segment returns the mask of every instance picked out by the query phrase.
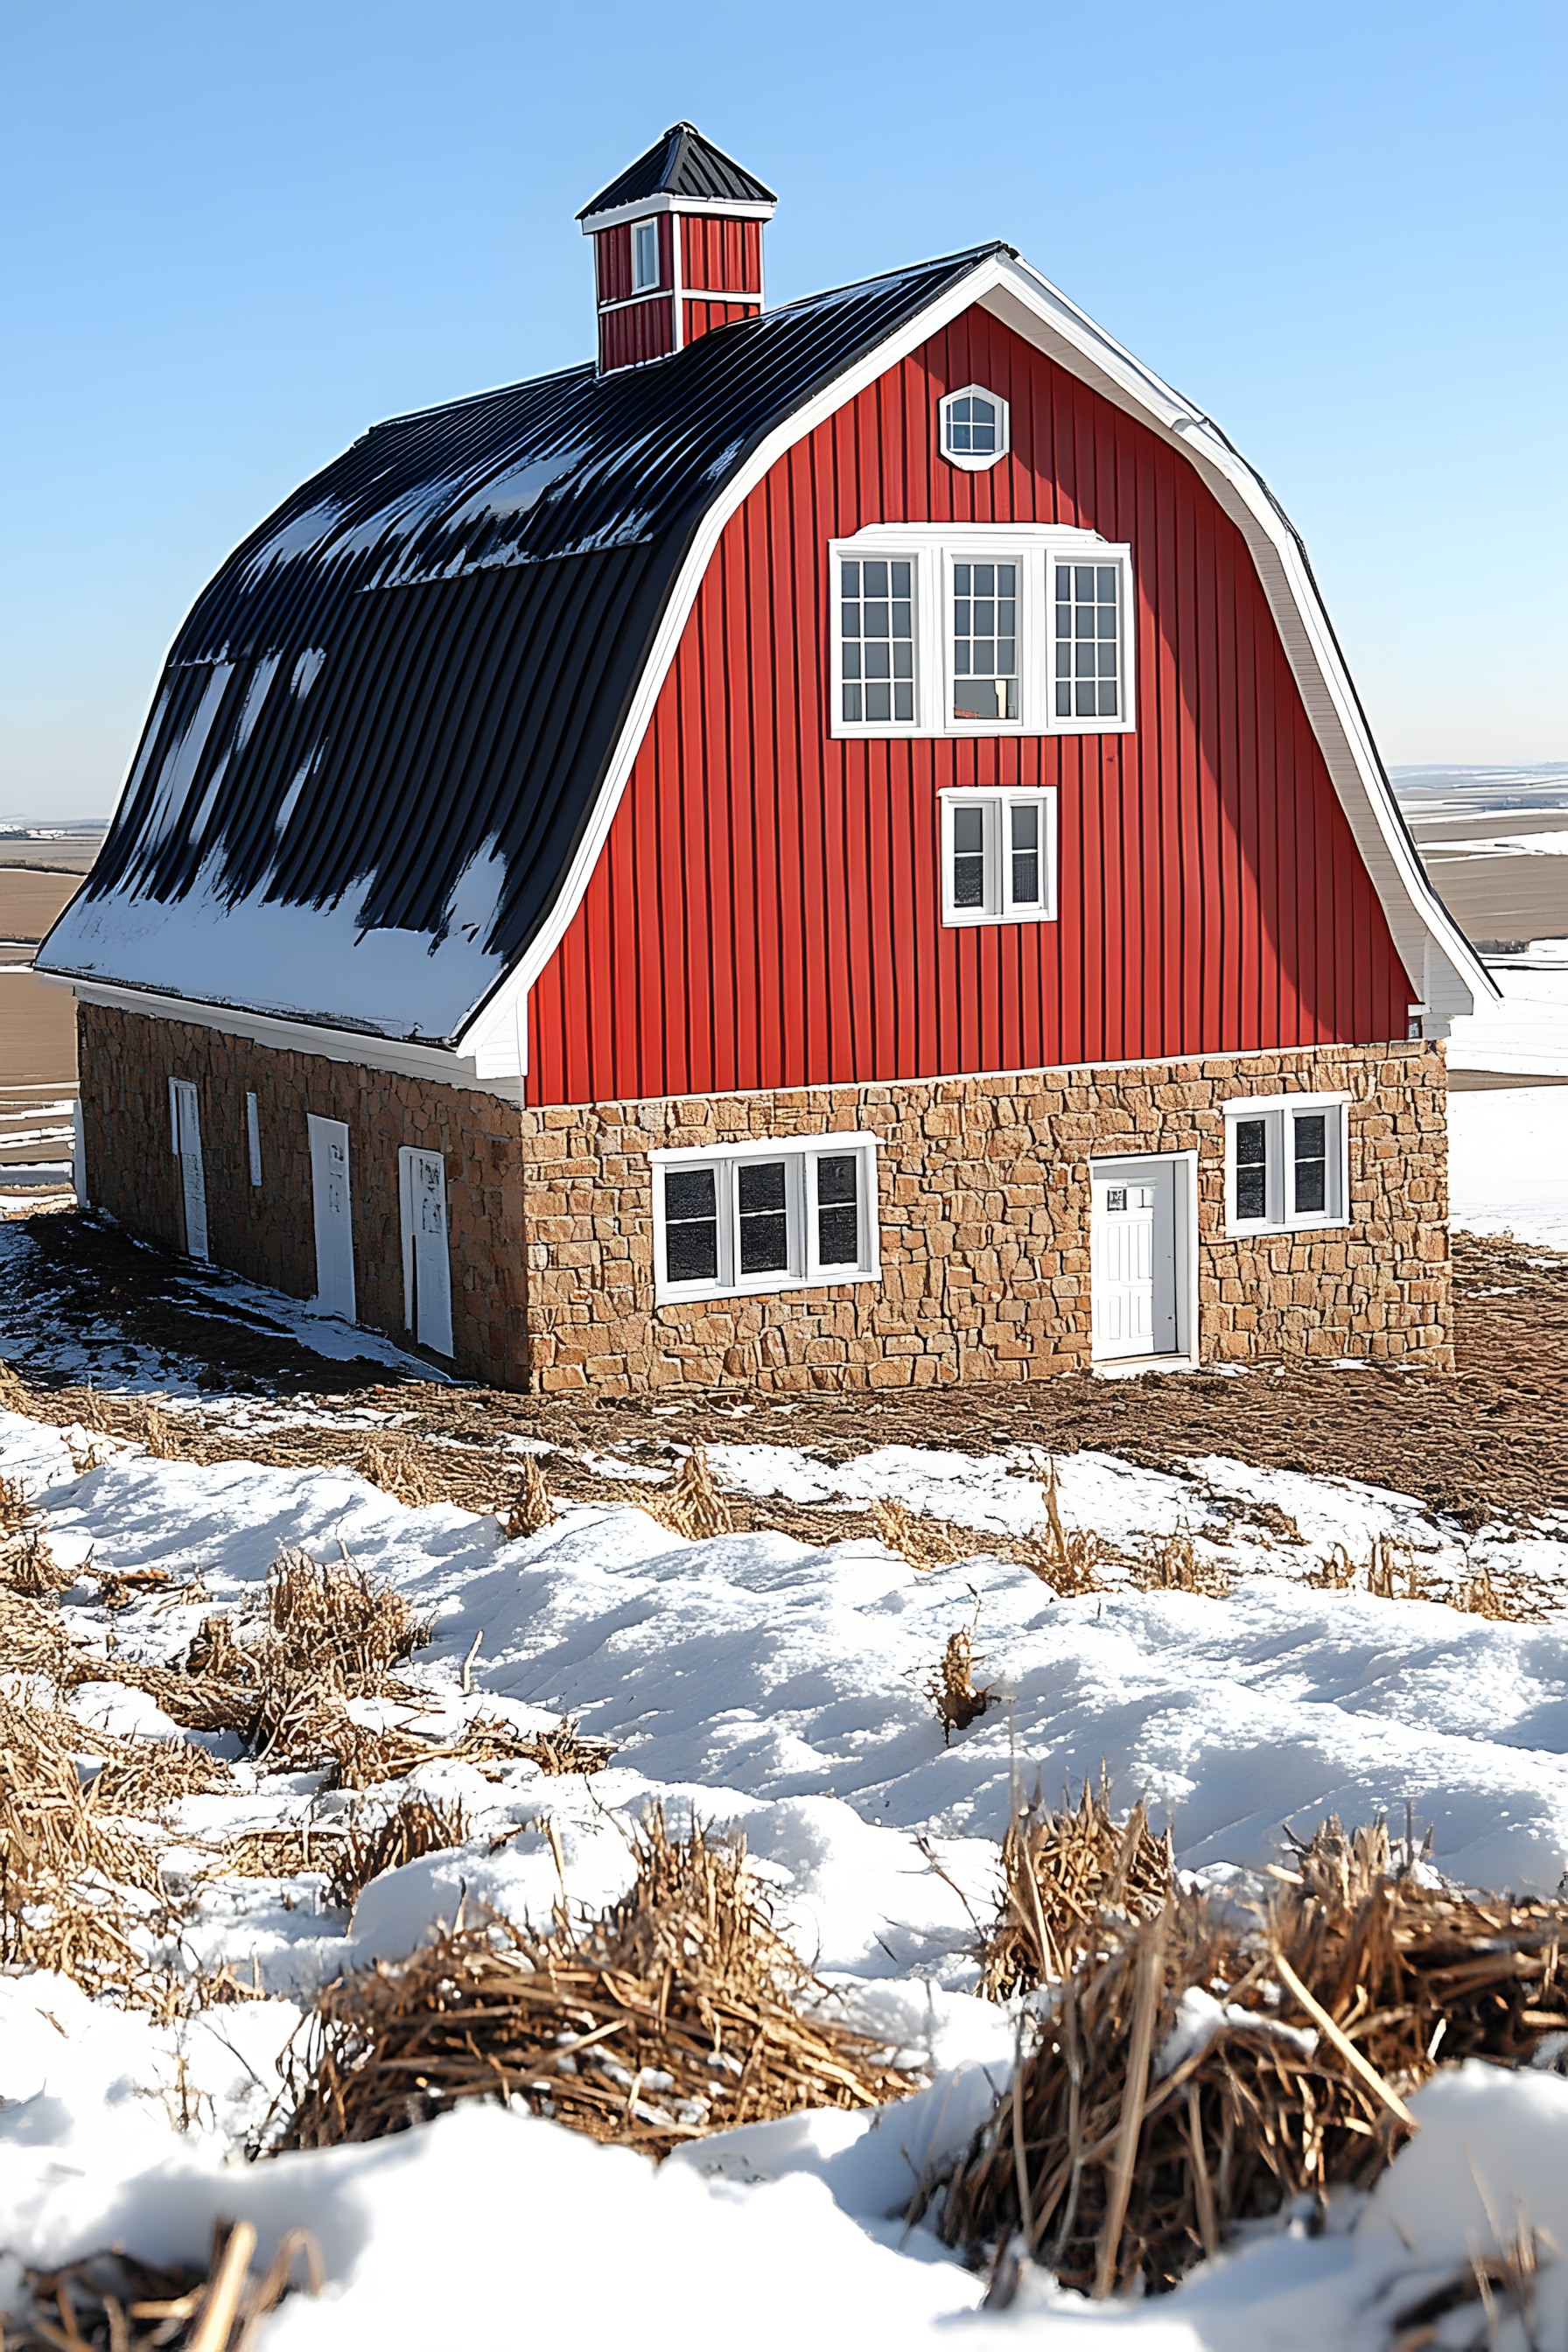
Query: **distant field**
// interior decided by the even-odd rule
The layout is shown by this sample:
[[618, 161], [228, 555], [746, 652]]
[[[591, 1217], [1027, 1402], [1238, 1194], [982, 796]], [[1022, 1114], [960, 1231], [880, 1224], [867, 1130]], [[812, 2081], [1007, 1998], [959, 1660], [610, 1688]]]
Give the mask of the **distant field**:
[[53, 1099], [68, 1097], [76, 1089], [75, 1007], [69, 992], [36, 978], [28, 969], [34, 950], [79, 887], [100, 845], [100, 836], [61, 842], [0, 839], [0, 1165], [55, 1154], [55, 1142], [36, 1142], [36, 1124], [27, 1114]]

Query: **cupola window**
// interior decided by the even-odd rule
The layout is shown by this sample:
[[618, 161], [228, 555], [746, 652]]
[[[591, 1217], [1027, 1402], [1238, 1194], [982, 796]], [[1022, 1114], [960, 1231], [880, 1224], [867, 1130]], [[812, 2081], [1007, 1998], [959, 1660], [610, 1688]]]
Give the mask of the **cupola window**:
[[656, 219], [646, 219], [632, 224], [632, 291], [636, 293], [657, 288], [659, 278], [658, 226]]

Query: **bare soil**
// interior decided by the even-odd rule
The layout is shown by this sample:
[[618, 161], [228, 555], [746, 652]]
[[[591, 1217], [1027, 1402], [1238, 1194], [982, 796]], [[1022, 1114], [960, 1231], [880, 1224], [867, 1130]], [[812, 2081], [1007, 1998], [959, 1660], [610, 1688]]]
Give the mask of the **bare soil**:
[[[1568, 1509], [1568, 1255], [1456, 1234], [1458, 1370], [1450, 1376], [1371, 1366], [1264, 1365], [1237, 1375], [1203, 1373], [1105, 1381], [1084, 1374], [889, 1395], [837, 1392], [785, 1398], [733, 1388], [629, 1398], [540, 1397], [401, 1376], [369, 1358], [331, 1365], [236, 1303], [218, 1276], [69, 1213], [12, 1228], [0, 1266], [0, 1351], [23, 1371], [51, 1417], [76, 1418], [83, 1410], [82, 1360], [92, 1361], [96, 1384], [146, 1389], [148, 1353], [200, 1371], [167, 1381], [175, 1391], [355, 1401], [398, 1415], [397, 1439], [438, 1494], [494, 1508], [516, 1487], [521, 1464], [499, 1441], [524, 1435], [563, 1449], [545, 1465], [552, 1490], [565, 1496], [596, 1483], [570, 1457], [611, 1451], [658, 1465], [691, 1444], [746, 1440], [790, 1444], [837, 1461], [890, 1444], [982, 1452], [1028, 1443], [1062, 1454], [1092, 1446], [1158, 1468], [1216, 1452], [1268, 1467], [1354, 1478], [1411, 1494], [1470, 1526]], [[331, 1429], [229, 1432], [209, 1421], [178, 1423], [178, 1451], [204, 1458], [314, 1459], [353, 1455], [354, 1433]], [[91, 1402], [110, 1428], [142, 1409], [107, 1395]]]

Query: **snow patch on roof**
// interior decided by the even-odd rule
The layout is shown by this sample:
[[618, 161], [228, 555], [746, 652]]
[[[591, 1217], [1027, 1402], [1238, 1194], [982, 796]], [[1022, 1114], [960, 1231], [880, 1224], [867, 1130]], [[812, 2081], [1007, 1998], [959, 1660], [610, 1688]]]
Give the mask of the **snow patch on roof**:
[[[500, 975], [503, 959], [480, 940], [497, 900], [501, 852], [491, 839], [458, 876], [437, 933], [367, 925], [363, 918], [372, 884], [363, 881], [323, 906], [301, 905], [258, 895], [234, 901], [222, 890], [220, 853], [208, 856], [179, 906], [179, 923], [171, 925], [164, 904], [150, 898], [75, 899], [50, 941], [49, 967], [76, 976], [352, 1028], [391, 1038], [442, 1042], [458, 1033], [467, 1013]], [[308, 778], [309, 762], [290, 788], [293, 800]]]
[[154, 793], [138, 828], [143, 845], [150, 847], [169, 835], [181, 816], [216, 718], [235, 670], [232, 662], [216, 662], [197, 706], [178, 744], [165, 761]]

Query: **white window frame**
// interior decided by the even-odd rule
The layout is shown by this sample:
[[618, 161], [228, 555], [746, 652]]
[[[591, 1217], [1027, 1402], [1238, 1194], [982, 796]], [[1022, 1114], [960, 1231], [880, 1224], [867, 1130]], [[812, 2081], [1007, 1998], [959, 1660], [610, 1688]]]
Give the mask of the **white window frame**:
[[[1053, 788], [994, 790], [963, 787], [940, 792], [942, 925], [958, 928], [1057, 919], [1058, 909], [1058, 856], [1057, 791]], [[953, 815], [959, 807], [979, 805], [985, 813], [984, 845], [986, 889], [984, 904], [979, 908], [956, 906], [953, 894]], [[1040, 813], [1038, 854], [1041, 861], [1042, 897], [1038, 903], [1017, 903], [1012, 898], [1011, 810], [1020, 804], [1035, 806]]]
[[[1231, 1237], [1344, 1227], [1350, 1223], [1347, 1116], [1348, 1096], [1342, 1093], [1297, 1093], [1287, 1095], [1233, 1098], [1224, 1104], [1226, 1139], [1226, 1232]], [[1326, 1205], [1323, 1211], [1298, 1212], [1294, 1201], [1295, 1159], [1290, 1121], [1298, 1114], [1326, 1116]], [[1242, 1220], [1237, 1213], [1237, 1122], [1259, 1119], [1266, 1123], [1266, 1213], [1261, 1218]]]
[[[829, 620], [828, 733], [835, 740], [868, 740], [1129, 734], [1136, 730], [1136, 594], [1130, 544], [1108, 542], [1093, 532], [1053, 524], [984, 525], [877, 524], [827, 544], [827, 599]], [[867, 559], [909, 560], [913, 565], [914, 720], [847, 720], [843, 718], [843, 644], [839, 564]], [[952, 719], [952, 567], [955, 562], [1015, 562], [1020, 566], [1019, 718], [1014, 721]], [[1114, 563], [1119, 568], [1119, 717], [1058, 719], [1055, 713], [1055, 602], [1049, 567], [1058, 560]]]
[[[630, 281], [631, 292], [634, 296], [659, 290], [661, 278], [661, 257], [659, 251], [658, 226], [657, 217], [649, 215], [633, 221], [630, 225], [631, 253]], [[639, 273], [639, 256], [643, 233], [648, 230], [652, 231], [653, 275], [645, 278]]]
[[[880, 1280], [877, 1136], [857, 1131], [652, 1150], [655, 1305], [659, 1306], [728, 1297], [773, 1294], [807, 1288]], [[665, 1176], [667, 1170], [695, 1171], [705, 1166], [715, 1170], [718, 1218], [718, 1276], [714, 1280], [672, 1283], [666, 1276]], [[784, 1161], [790, 1266], [746, 1276], [739, 1273], [739, 1191], [734, 1171], [742, 1161]], [[822, 1265], [817, 1255], [816, 1160], [853, 1153], [858, 1160], [858, 1260], [855, 1265]]]
[[[1029, 676], [1038, 625], [1035, 595], [1041, 566], [1022, 561], [1022, 550], [1016, 553], [986, 546], [975, 548], [954, 539], [944, 545], [942, 583], [942, 616], [946, 731], [965, 736], [1018, 735], [1026, 732], [1025, 714], [1035, 682]], [[1016, 566], [1016, 681], [1019, 715], [1014, 719], [974, 719], [953, 715], [958, 678], [955, 661], [955, 569], [958, 564], [993, 564], [1001, 562]]]
[[[943, 396], [939, 404], [939, 446], [943, 458], [960, 470], [975, 471], [989, 470], [1010, 452], [1010, 407], [1007, 401], [986, 385], [973, 383]], [[953, 450], [950, 439], [951, 411], [960, 400], [979, 397], [992, 404], [997, 413], [997, 448], [994, 454]]]

